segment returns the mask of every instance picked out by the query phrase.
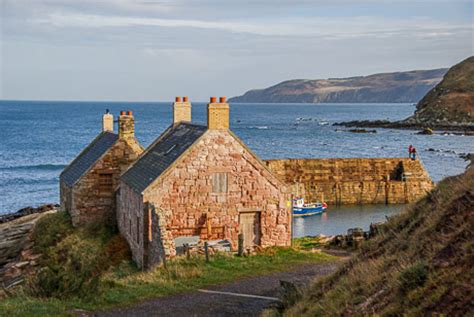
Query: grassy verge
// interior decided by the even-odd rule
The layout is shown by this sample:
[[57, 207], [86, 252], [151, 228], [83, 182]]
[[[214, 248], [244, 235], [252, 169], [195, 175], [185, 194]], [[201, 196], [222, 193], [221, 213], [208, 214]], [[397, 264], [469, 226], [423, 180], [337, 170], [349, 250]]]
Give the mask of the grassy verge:
[[[80, 296], [69, 295], [66, 299], [60, 294], [53, 293], [46, 295], [42, 292], [31, 292], [34, 283], [28, 283], [0, 302], [0, 316], [33, 316], [44, 315], [65, 316], [74, 315], [73, 309], [97, 310], [132, 304], [148, 299], [194, 290], [209, 285], [220, 284], [237, 280], [241, 278], [262, 275], [291, 269], [298, 265], [312, 263], [320, 263], [337, 260], [336, 258], [323, 253], [308, 252], [300, 248], [269, 248], [254, 256], [246, 257], [238, 257], [227, 254], [219, 254], [212, 256], [210, 263], [206, 263], [202, 256], [195, 256], [188, 260], [184, 258], [178, 258], [168, 262], [167, 267], [159, 267], [152, 271], [146, 272], [139, 271], [131, 261], [122, 261], [118, 264], [103, 264], [109, 268], [101, 272], [97, 287], [84, 289], [90, 294], [79, 293]], [[90, 232], [85, 231], [75, 232], [72, 228], [69, 233], [57, 239], [53, 243], [46, 241], [42, 234], [41, 246], [47, 255], [58, 254], [63, 255], [60, 259], [68, 259], [63, 265], [59, 275], [48, 275], [43, 278], [55, 287], [59, 286], [63, 287], [72, 283], [89, 283], [89, 279], [70, 279], [75, 272], [68, 269], [68, 265], [72, 263], [72, 268], [83, 265], [88, 268], [90, 260], [78, 260], [81, 256], [81, 248], [67, 248], [71, 254], [65, 254], [64, 247], [70, 239], [76, 245], [76, 238], [79, 237], [98, 250], [106, 250], [115, 237], [107, 234], [93, 238], [86, 238], [91, 236]], [[53, 264], [44, 262], [53, 272], [61, 261], [56, 259]], [[99, 255], [103, 251], [97, 251], [99, 259], [105, 259], [104, 255]], [[56, 215], [55, 222], [65, 220]], [[90, 254], [83, 254], [86, 259], [90, 258]], [[84, 248], [85, 252], [91, 248]]]

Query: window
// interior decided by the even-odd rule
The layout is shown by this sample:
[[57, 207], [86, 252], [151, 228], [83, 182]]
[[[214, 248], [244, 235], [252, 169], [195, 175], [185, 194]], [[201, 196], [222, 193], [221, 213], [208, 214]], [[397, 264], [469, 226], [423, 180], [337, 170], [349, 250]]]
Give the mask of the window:
[[212, 192], [215, 193], [227, 193], [228, 187], [228, 180], [227, 173], [216, 173], [212, 174]]
[[113, 186], [113, 174], [111, 173], [100, 173], [99, 176], [99, 193], [102, 194], [112, 194]]
[[167, 151], [166, 151], [164, 155], [165, 155], [165, 156], [169, 154], [176, 148], [177, 144], [172, 145]]

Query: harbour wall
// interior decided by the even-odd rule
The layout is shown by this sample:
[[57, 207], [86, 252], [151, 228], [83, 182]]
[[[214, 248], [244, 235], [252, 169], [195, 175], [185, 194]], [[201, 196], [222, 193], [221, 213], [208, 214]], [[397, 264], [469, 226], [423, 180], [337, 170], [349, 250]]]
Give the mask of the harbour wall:
[[407, 158], [336, 158], [332, 159], [281, 159], [264, 161], [270, 170], [290, 187], [292, 194], [296, 197], [303, 197], [308, 201], [316, 201], [323, 200], [329, 204], [335, 205], [346, 204], [395, 204], [415, 202], [433, 188], [434, 184], [420, 161]]

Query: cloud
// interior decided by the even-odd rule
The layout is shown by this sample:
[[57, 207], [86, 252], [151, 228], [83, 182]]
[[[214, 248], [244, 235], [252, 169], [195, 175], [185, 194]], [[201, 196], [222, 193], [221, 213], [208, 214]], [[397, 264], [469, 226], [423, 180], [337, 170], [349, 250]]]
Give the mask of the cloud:
[[84, 14], [66, 14], [54, 13], [43, 19], [39, 19], [34, 22], [61, 28], [119, 28], [148, 27], [171, 28], [188, 28], [214, 30], [236, 33], [241, 33], [265, 36], [282, 36], [323, 37], [327, 39], [342, 39], [362, 37], [376, 37], [385, 38], [400, 35], [408, 35], [432, 37], [433, 36], [448, 36], [456, 32], [470, 32], [472, 26], [468, 24], [440, 22], [435, 20], [425, 18], [391, 19], [369, 16], [365, 16], [342, 18], [315, 17], [307, 18], [276, 20], [267, 19], [262, 21], [203, 20], [189, 19], [171, 19], [140, 17], [96, 15]]

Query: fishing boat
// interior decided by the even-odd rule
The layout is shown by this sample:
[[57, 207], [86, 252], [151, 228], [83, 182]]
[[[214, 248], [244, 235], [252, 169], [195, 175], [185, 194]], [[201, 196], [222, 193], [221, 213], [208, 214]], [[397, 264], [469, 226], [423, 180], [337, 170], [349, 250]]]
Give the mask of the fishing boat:
[[300, 198], [296, 199], [293, 199], [293, 215], [296, 217], [305, 216], [309, 216], [323, 213], [327, 208], [327, 204], [325, 203], [305, 203], [304, 198]]

